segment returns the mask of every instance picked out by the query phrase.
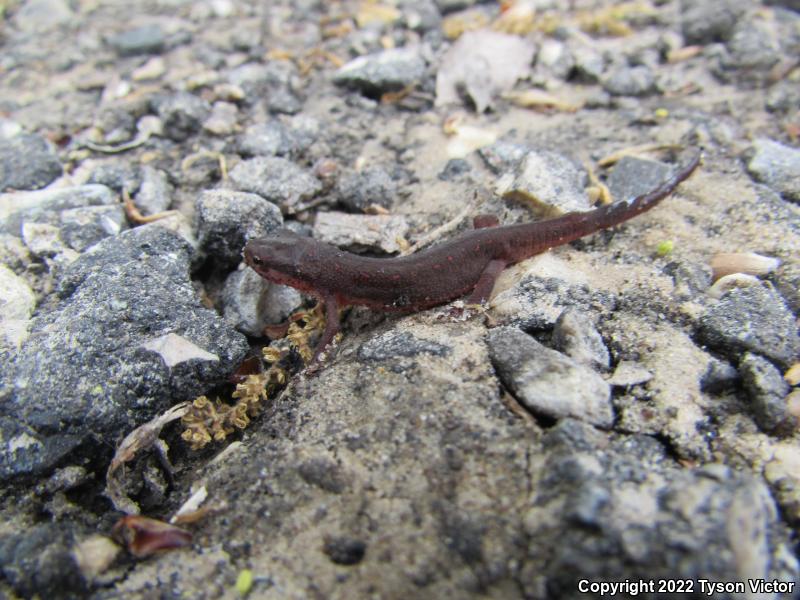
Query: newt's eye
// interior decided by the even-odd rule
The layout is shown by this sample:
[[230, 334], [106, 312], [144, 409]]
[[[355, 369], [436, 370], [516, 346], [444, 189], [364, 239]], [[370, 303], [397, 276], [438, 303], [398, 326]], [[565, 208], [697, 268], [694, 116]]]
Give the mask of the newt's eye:
[[254, 265], [260, 266], [263, 262], [261, 258], [256, 255], [252, 255], [251, 259]]

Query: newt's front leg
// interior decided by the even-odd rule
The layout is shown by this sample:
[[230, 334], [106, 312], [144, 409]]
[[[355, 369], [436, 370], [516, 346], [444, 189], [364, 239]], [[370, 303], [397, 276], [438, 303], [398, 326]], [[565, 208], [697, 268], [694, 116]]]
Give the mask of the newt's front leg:
[[334, 295], [322, 297], [324, 303], [326, 322], [325, 328], [316, 348], [311, 364], [317, 363], [321, 354], [332, 341], [340, 329], [339, 308], [339, 303]]

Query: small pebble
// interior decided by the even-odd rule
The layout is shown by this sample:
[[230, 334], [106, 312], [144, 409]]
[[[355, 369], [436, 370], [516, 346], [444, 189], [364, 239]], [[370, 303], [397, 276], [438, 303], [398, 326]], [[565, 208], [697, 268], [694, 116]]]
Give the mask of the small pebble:
[[603, 83], [604, 89], [614, 96], [632, 96], [636, 97], [648, 95], [656, 91], [656, 83], [654, 75], [652, 71], [649, 67], [643, 65], [631, 66], [624, 65], [619, 66], [610, 73]]
[[[784, 380], [779, 370], [763, 357], [747, 352], [739, 363], [739, 371], [741, 375], [744, 388], [747, 392], [751, 403], [754, 417], [757, 423], [764, 431], [771, 432], [784, 426], [789, 422], [791, 416], [785, 399], [789, 391], [789, 386]], [[793, 425], [795, 419], [791, 419]]]
[[423, 76], [425, 71], [425, 62], [416, 48], [397, 48], [359, 57], [342, 66], [334, 75], [333, 80], [336, 84], [358, 89], [367, 95], [375, 97], [386, 92], [397, 91], [420, 80]]
[[10, 348], [18, 348], [29, 335], [30, 319], [36, 304], [36, 298], [26, 281], [17, 275], [4, 265], [0, 264], [0, 346]]
[[601, 336], [591, 319], [583, 313], [567, 308], [559, 317], [554, 327], [552, 340], [556, 349], [580, 363], [597, 370], [607, 370], [610, 365], [610, 356]]
[[504, 327], [491, 330], [487, 339], [491, 357], [500, 378], [518, 400], [535, 414], [554, 419], [577, 418], [601, 427], [611, 427], [614, 418], [609, 385], [593, 370], [560, 353], [543, 346], [530, 336], [517, 329]]
[[615, 164], [607, 183], [609, 189], [615, 202], [622, 202], [631, 200], [654, 189], [666, 180], [671, 171], [670, 167], [660, 162], [625, 156]]
[[229, 173], [231, 182], [238, 190], [255, 193], [272, 202], [276, 203], [289, 214], [293, 214], [301, 208], [303, 203], [309, 200], [322, 190], [322, 184], [318, 179], [292, 161], [279, 157], [256, 157], [239, 163]]
[[760, 138], [753, 143], [752, 156], [747, 165], [748, 172], [757, 180], [764, 183], [786, 199], [800, 204], [800, 150], [766, 138]]
[[166, 64], [164, 59], [159, 56], [151, 58], [144, 64], [133, 71], [130, 77], [135, 81], [155, 80], [163, 76], [166, 71]]
[[119, 56], [132, 56], [142, 54], [158, 54], [164, 49], [166, 41], [165, 34], [160, 26], [154, 24], [137, 27], [123, 31], [108, 38], [109, 43]]
[[362, 212], [374, 205], [390, 208], [393, 204], [398, 192], [398, 184], [387, 169], [378, 165], [367, 167], [359, 171], [348, 171], [341, 174], [338, 180], [336, 190], [341, 203], [352, 210]]
[[200, 131], [203, 122], [207, 119], [211, 109], [209, 103], [199, 97], [187, 92], [178, 92], [168, 96], [157, 98], [154, 102], [159, 118], [162, 119], [164, 135], [177, 142], [181, 142]]
[[256, 194], [219, 189], [203, 191], [197, 199], [195, 217], [200, 252], [222, 268], [231, 268], [241, 261], [241, 252], [247, 240], [265, 236], [279, 227], [283, 221], [279, 208]]
[[337, 212], [319, 212], [314, 223], [314, 237], [320, 241], [341, 247], [347, 247], [351, 250], [368, 249], [373, 250], [378, 249], [386, 253], [396, 253], [402, 249], [399, 242], [405, 239], [409, 229], [407, 219], [402, 215], [362, 215]]
[[59, 160], [46, 140], [39, 135], [31, 134], [21, 134], [8, 138], [0, 139], [0, 192], [11, 189], [16, 190], [34, 190], [42, 188], [48, 185], [62, 174], [62, 167]]
[[777, 293], [762, 286], [736, 288], [723, 295], [721, 299], [710, 306], [707, 312], [700, 320], [698, 333], [702, 342], [734, 359], [738, 358], [742, 351], [748, 351], [765, 356], [781, 365], [787, 366], [795, 361], [800, 352], [800, 344], [794, 317]]
[[507, 173], [496, 181], [496, 192], [504, 197], [527, 203], [541, 216], [554, 216], [569, 212], [590, 210], [591, 206], [584, 190], [586, 175], [584, 171], [578, 168], [572, 160], [560, 154], [545, 150], [535, 150], [528, 153], [515, 170]]
[[203, 124], [203, 129], [216, 136], [227, 136], [235, 132], [237, 128], [238, 113], [238, 109], [236, 105], [229, 102], [217, 101], [212, 106], [211, 113]]

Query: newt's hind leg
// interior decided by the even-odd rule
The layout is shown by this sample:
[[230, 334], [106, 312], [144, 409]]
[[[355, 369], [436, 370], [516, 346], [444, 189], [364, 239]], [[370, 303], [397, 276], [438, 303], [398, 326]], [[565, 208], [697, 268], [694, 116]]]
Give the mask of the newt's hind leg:
[[499, 259], [495, 259], [490, 261], [482, 273], [477, 283], [466, 300], [466, 304], [482, 304], [489, 298], [498, 277], [507, 266], [507, 261]]
[[454, 306], [449, 309], [449, 316], [455, 319], [469, 319], [478, 314], [483, 312], [482, 305], [490, 296], [497, 278], [507, 265], [507, 261], [497, 259], [489, 262], [472, 291], [464, 301], [464, 306]]

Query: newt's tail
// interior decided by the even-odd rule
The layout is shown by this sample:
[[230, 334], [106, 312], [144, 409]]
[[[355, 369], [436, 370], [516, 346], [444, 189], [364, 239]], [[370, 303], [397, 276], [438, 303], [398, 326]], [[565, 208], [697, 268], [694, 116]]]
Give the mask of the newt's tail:
[[511, 235], [510, 247], [512, 263], [542, 252], [548, 249], [580, 238], [600, 230], [612, 227], [630, 219], [650, 209], [675, 190], [679, 184], [688, 178], [701, 162], [702, 152], [698, 151], [696, 155], [685, 165], [679, 168], [675, 174], [652, 191], [627, 201], [621, 201], [584, 212], [575, 212], [537, 223], [514, 226], [520, 229], [517, 236]]
[[702, 152], [698, 151], [692, 159], [685, 165], [679, 168], [675, 174], [655, 189], [647, 193], [626, 201], [621, 201], [595, 209], [587, 214], [592, 216], [590, 221], [594, 231], [611, 227], [626, 221], [639, 214], [648, 210], [656, 205], [664, 198], [672, 193], [680, 183], [687, 179], [700, 164], [702, 157]]

